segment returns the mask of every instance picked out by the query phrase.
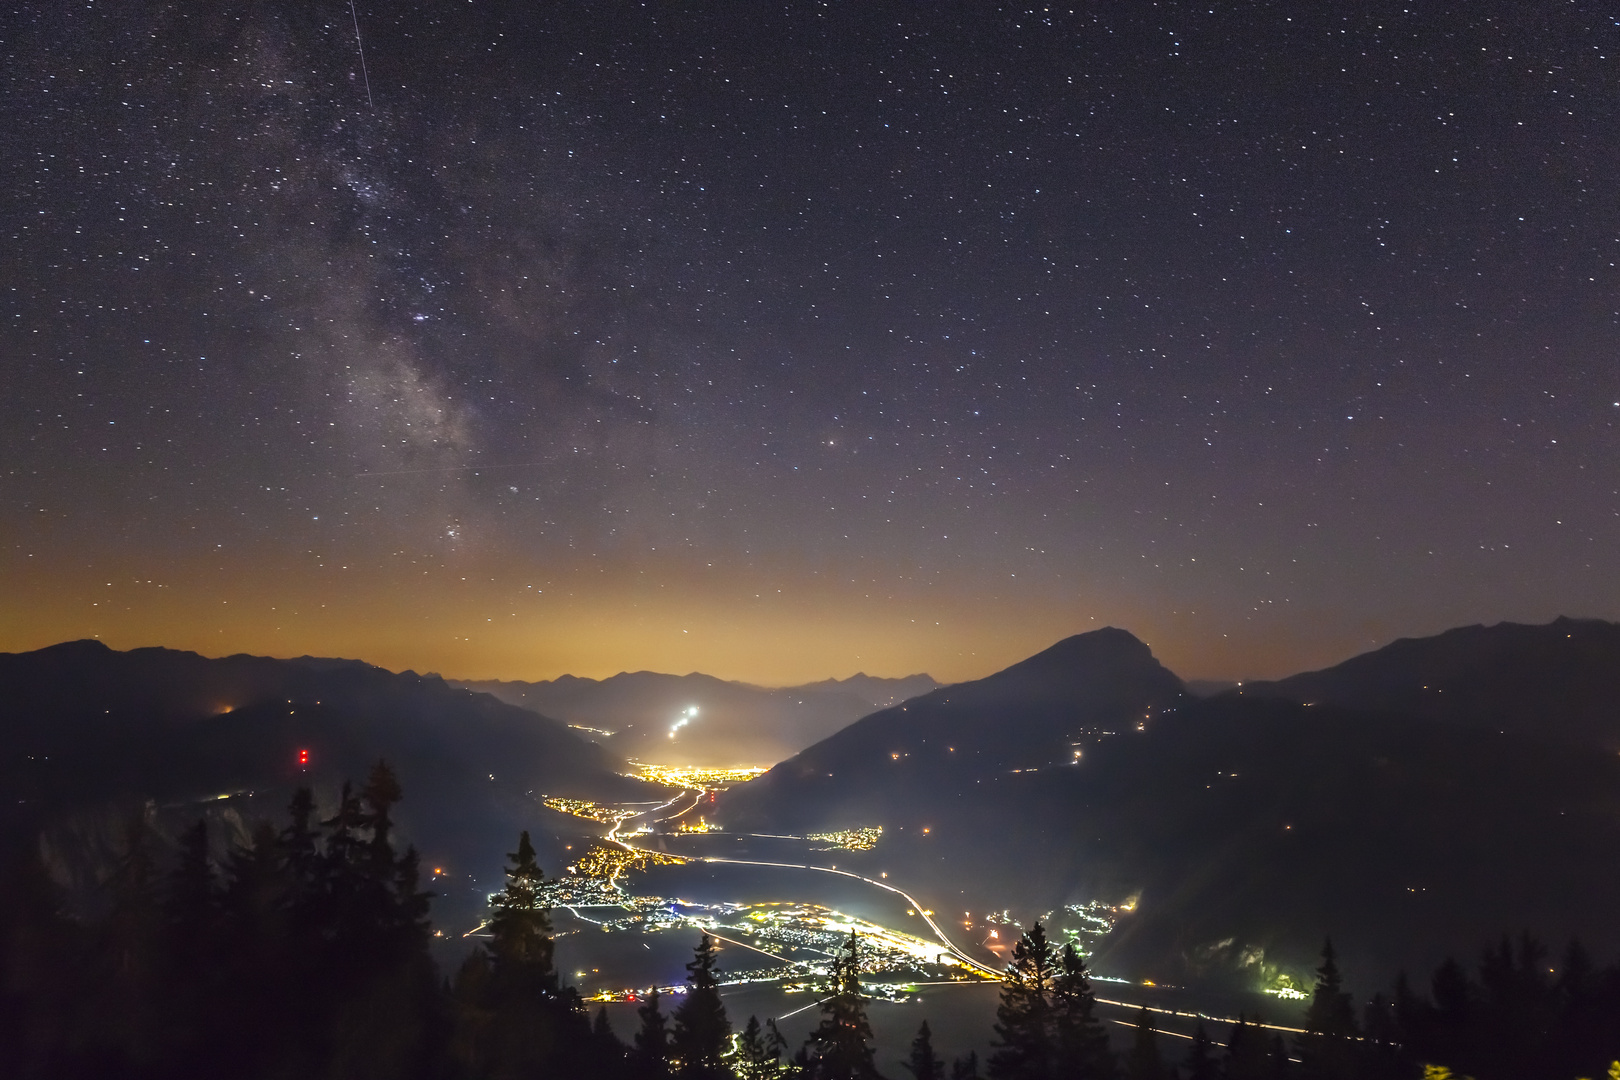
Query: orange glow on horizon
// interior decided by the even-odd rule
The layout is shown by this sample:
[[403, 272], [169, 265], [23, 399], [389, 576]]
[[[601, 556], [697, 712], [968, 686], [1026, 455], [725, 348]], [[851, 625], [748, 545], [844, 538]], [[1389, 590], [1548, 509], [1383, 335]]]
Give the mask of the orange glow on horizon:
[[[534, 589], [528, 579], [546, 577], [485, 559], [454, 567], [454, 579], [411, 579], [360, 565], [341, 576], [265, 561], [198, 569], [172, 567], [173, 585], [157, 591], [155, 569], [44, 567], [26, 577], [0, 616], [0, 651], [24, 651], [74, 639], [96, 638], [119, 650], [157, 645], [218, 657], [238, 653], [285, 657], [312, 655], [359, 659], [395, 671], [437, 672], [451, 678], [544, 680], [564, 674], [600, 678], [626, 671], [699, 672], [771, 687], [863, 673], [889, 678], [925, 672], [946, 683], [979, 678], [1042, 650], [1064, 637], [1111, 625], [1128, 629], [1150, 645], [1161, 662], [1182, 677], [1276, 677], [1337, 662], [1397, 635], [1436, 632], [1452, 623], [1387, 627], [1363, 622], [1339, 629], [1331, 639], [1305, 639], [1289, 626], [1221, 627], [1163, 612], [1145, 612], [1132, 599], [1106, 595], [982, 593], [967, 579], [948, 587], [874, 589], [869, 585], [837, 587], [803, 571], [767, 582], [757, 570], [725, 577], [665, 566], [605, 568], [563, 588]], [[1336, 612], [1324, 612], [1316, 625], [1343, 625]]]

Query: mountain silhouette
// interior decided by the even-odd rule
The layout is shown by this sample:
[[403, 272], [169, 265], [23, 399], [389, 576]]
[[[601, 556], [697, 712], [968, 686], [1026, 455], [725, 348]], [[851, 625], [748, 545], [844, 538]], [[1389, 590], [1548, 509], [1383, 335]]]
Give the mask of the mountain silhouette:
[[1240, 690], [1244, 696], [1274, 696], [1353, 709], [1395, 713], [1588, 744], [1620, 752], [1620, 623], [1561, 618], [1542, 626], [1511, 623], [1456, 628], [1432, 637], [1400, 640], [1327, 669], [1295, 675], [1275, 682], [1245, 683]]
[[749, 764], [770, 765], [818, 741], [876, 709], [929, 691], [940, 685], [926, 674], [891, 680], [862, 675], [793, 687], [769, 689], [695, 673], [681, 676], [643, 671], [619, 674], [602, 680], [565, 676], [542, 682], [500, 681], [458, 683], [580, 727], [586, 735], [624, 758], [670, 764], [722, 767]]
[[1208, 700], [1193, 699], [1141, 643], [1121, 630], [1074, 637], [1007, 670], [876, 713], [723, 796], [709, 818], [739, 832], [780, 833], [882, 825], [884, 836], [872, 852], [836, 852], [839, 869], [902, 882], [921, 902], [959, 911], [1013, 909], [1026, 922], [1090, 900], [1121, 907], [1119, 926], [1099, 946], [1095, 962], [1105, 974], [1158, 980], [1227, 979], [1250, 988], [1284, 971], [1305, 980], [1324, 935], [1332, 934], [1351, 972], [1373, 981], [1402, 966], [1417, 971], [1510, 927], [1532, 926], [1555, 941], [1572, 934], [1606, 949], [1620, 946], [1620, 933], [1606, 914], [1620, 904], [1620, 869], [1609, 855], [1620, 842], [1620, 759], [1558, 739], [1382, 711], [1367, 712], [1230, 693]]
[[[158, 647], [117, 652], [96, 641], [76, 641], [22, 654], [0, 654], [0, 725], [7, 747], [0, 759], [0, 830], [13, 835], [42, 832], [63, 860], [92, 864], [106, 852], [130, 806], [150, 806], [175, 830], [206, 812], [240, 828], [246, 820], [280, 818], [293, 786], [308, 784], [328, 811], [344, 779], [361, 782], [376, 759], [388, 759], [407, 793], [397, 812], [402, 832], [431, 862], [449, 867], [438, 889], [458, 892], [439, 905], [455, 917], [459, 907], [475, 908], [484, 902], [474, 879], [498, 874], [501, 852], [521, 828], [534, 829], [536, 845], [545, 843], [544, 825], [560, 820], [539, 803], [547, 794], [626, 800], [650, 798], [647, 786], [619, 774], [624, 763], [562, 723], [414, 672], [397, 674], [356, 661], [304, 657], [288, 660], [240, 655], [217, 659]], [[105, 867], [83, 865], [67, 869], [86, 880]], [[561, 843], [545, 853], [554, 868], [563, 862]]]
[[1183, 697], [1180, 680], [1155, 660], [1147, 646], [1126, 631], [1108, 628], [1065, 639], [1048, 649], [984, 679], [952, 685], [871, 714], [776, 766], [763, 776], [728, 793], [724, 803], [727, 820], [743, 824], [757, 818], [785, 826], [783, 812], [821, 821], [826, 798], [857, 797], [869, 785], [886, 789], [900, 772], [908, 778], [922, 769], [953, 775], [1049, 766], [1073, 761], [1077, 750], [1134, 729], [1158, 711], [1177, 706]]

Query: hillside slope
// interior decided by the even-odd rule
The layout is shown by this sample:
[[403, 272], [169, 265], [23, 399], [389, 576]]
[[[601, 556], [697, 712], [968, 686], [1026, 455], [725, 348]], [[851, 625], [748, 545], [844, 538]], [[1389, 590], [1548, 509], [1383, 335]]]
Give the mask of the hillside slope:
[[414, 672], [395, 674], [357, 661], [236, 656], [219, 659], [159, 648], [118, 652], [94, 641], [79, 641], [22, 654], [0, 654], [0, 786], [8, 795], [0, 809], [0, 829], [14, 837], [44, 831], [75, 875], [92, 878], [116, 843], [119, 819], [146, 804], [172, 829], [206, 811], [239, 834], [252, 819], [279, 818], [294, 785], [309, 784], [328, 812], [344, 779], [363, 780], [374, 761], [387, 758], [406, 792], [398, 814], [403, 833], [433, 863], [448, 867], [439, 889], [449, 892], [452, 879], [481, 904], [476, 880], [496, 872], [519, 829], [530, 828], [552, 868], [563, 862], [561, 850], [548, 851], [543, 831], [555, 818], [538, 800], [551, 793], [603, 799], [651, 798], [644, 785], [620, 775], [622, 762], [559, 722]]
[[1562, 618], [1541, 626], [1510, 623], [1456, 628], [1428, 638], [1402, 639], [1324, 670], [1295, 675], [1275, 682], [1243, 684], [1243, 696], [1274, 696], [1359, 710], [1396, 713], [1599, 746], [1620, 752], [1620, 623]]
[[872, 716], [722, 797], [714, 817], [735, 830], [770, 833], [881, 825], [885, 834], [873, 852], [838, 852], [838, 867], [894, 880], [940, 910], [1008, 910], [1026, 922], [1065, 905], [1095, 901], [1132, 907], [1097, 953], [1104, 973], [1160, 980], [1225, 979], [1254, 988], [1284, 972], [1306, 978], [1324, 935], [1333, 934], [1353, 972], [1381, 980], [1402, 965], [1415, 970], [1512, 927], [1530, 926], [1556, 940], [1573, 933], [1605, 948], [1620, 947], [1620, 932], [1606, 914], [1620, 904], [1620, 868], [1609, 855], [1620, 842], [1620, 759], [1553, 740], [1382, 713], [1365, 713], [1229, 694], [1206, 702], [1176, 696], [1177, 683], [1133, 637], [1112, 631], [1069, 640], [1006, 671]]

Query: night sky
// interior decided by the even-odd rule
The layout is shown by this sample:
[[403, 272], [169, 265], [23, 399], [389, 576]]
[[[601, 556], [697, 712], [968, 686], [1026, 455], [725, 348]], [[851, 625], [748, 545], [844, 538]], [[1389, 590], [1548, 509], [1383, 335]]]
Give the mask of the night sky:
[[543, 677], [648, 668], [783, 683], [857, 672], [975, 678], [1072, 633], [1112, 624], [1133, 630], [1185, 677], [1277, 676], [1458, 623], [1620, 615], [1620, 25], [1607, 3], [1108, 5], [410, 2], [152, 3], [13, 4], [0, 19], [0, 205], [6, 249], [0, 286], [0, 650], [96, 635], [113, 645], [344, 656], [458, 676]]

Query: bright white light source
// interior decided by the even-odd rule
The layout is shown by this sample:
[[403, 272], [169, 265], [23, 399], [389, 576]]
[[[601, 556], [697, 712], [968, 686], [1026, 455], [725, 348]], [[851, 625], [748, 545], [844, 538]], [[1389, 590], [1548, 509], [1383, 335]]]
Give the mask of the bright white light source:
[[698, 706], [689, 706], [679, 717], [671, 727], [669, 733], [669, 737], [673, 739], [680, 728], [684, 727], [692, 721], [698, 715], [699, 711]]

